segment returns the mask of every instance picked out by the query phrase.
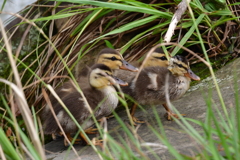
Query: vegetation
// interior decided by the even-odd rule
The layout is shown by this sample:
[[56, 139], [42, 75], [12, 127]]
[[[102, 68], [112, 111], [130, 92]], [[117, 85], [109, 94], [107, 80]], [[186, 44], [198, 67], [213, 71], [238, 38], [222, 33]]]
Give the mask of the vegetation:
[[[162, 44], [173, 15], [180, 0], [157, 1], [113, 0], [108, 2], [102, 1], [76, 0], [59, 0], [52, 2], [44, 2], [39, 1], [24, 10], [22, 16], [16, 15], [21, 21], [18, 25], [14, 26], [18, 28], [16, 34], [11, 35], [13, 29], [9, 30], [11, 25], [6, 26], [7, 32], [3, 30], [3, 24], [0, 24], [2, 33], [0, 63], [1, 100], [0, 113], [1, 122], [0, 135], [0, 153], [1, 159], [25, 159], [29, 157], [33, 159], [45, 159], [45, 154], [42, 146], [44, 139], [40, 121], [37, 114], [45, 102], [43, 93], [52, 93], [54, 88], [70, 77], [75, 83], [80, 69], [87, 63], [93, 62], [93, 58], [101, 48], [107, 47], [118, 49], [128, 61], [143, 59], [144, 55], [154, 46]], [[194, 139], [203, 148], [193, 157], [180, 154], [167, 139], [163, 125], [156, 110], [154, 110], [155, 119], [158, 123], [157, 129], [149, 124], [149, 128], [156, 136], [176, 159], [240, 159], [240, 118], [238, 85], [235, 86], [236, 110], [228, 113], [212, 69], [217, 68], [239, 56], [240, 34], [239, 20], [240, 10], [240, 3], [235, 0], [225, 1], [207, 1], [193, 0], [179, 22], [171, 41], [179, 44], [180, 46], [169, 45], [163, 47], [172, 53], [170, 55], [181, 54], [186, 55], [194, 68], [200, 65], [207, 69], [213, 80], [224, 112], [223, 116], [216, 108], [218, 115], [214, 114], [211, 99], [206, 99], [207, 106], [206, 118], [204, 122], [187, 118], [182, 118], [176, 121], [186, 133]], [[123, 133], [129, 137], [127, 141], [118, 135], [118, 141], [103, 128], [99, 131], [106, 143], [103, 150], [92, 146], [98, 154], [101, 159], [113, 159], [118, 155], [117, 159], [148, 159], [149, 157], [144, 154], [144, 150], [140, 141], [134, 133], [133, 127], [128, 127], [121, 119], [118, 114], [114, 113], [117, 121], [123, 129]], [[198, 124], [204, 130], [201, 134], [190, 124]], [[202, 60], [188, 52], [179, 46], [185, 47], [196, 53]], [[159, 159], [159, 155], [147, 147], [153, 154], [154, 158]], [[7, 40], [7, 36], [11, 37], [11, 44]], [[199, 75], [203, 68], [198, 74], [197, 67], [194, 71]], [[123, 100], [123, 105], [128, 109], [126, 104]], [[68, 149], [75, 149], [72, 145]], [[220, 63], [215, 63], [217, 58]]]

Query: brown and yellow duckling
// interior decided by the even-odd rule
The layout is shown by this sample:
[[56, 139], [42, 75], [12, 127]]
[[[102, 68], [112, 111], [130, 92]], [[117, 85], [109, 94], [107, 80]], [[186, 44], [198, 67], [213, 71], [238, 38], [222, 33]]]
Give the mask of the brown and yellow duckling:
[[[110, 68], [113, 73], [114, 73], [114, 71], [119, 69], [126, 70], [134, 72], [137, 72], [138, 70], [139, 69], [135, 67], [130, 64], [126, 61], [124, 59], [121, 54], [117, 51], [113, 49], [109, 48], [105, 48], [100, 51], [96, 59], [96, 63], [100, 64], [104, 64]], [[66, 82], [61, 86], [56, 89], [56, 92], [58, 96], [62, 99], [69, 94], [70, 94], [77, 91], [76, 87], [71, 81], [67, 81], [69, 82]], [[77, 77], [78, 83], [78, 84], [82, 90], [89, 87], [88, 81], [89, 67], [85, 67], [78, 78]], [[56, 98], [51, 95], [50, 98], [52, 104], [58, 103], [57, 102]], [[56, 136], [54, 134], [52, 135], [53, 139], [56, 139]], [[50, 108], [46, 107], [45, 106], [44, 110], [48, 110]], [[125, 85], [128, 85], [126, 82]]]
[[[150, 55], [144, 64], [133, 62], [136, 66], [141, 67], [139, 66], [143, 65], [143, 69], [145, 68], [158, 66], [159, 67], [163, 67], [167, 68], [169, 66], [169, 62], [165, 54], [161, 48], [156, 48]], [[122, 72], [124, 71], [118, 70], [116, 72], [116, 76], [125, 81], [129, 83], [133, 84], [133, 80], [137, 74], [138, 73], [132, 72], [128, 74], [127, 75]], [[150, 82], [147, 87], [149, 89], [154, 89], [156, 85], [156, 75], [150, 73], [149, 75], [150, 77], [149, 82]], [[122, 89], [124, 93], [133, 97], [134, 97], [135, 93], [134, 94], [134, 89], [131, 88], [131, 84], [130, 86], [122, 86]], [[139, 120], [135, 117], [133, 115], [136, 109], [137, 104], [134, 104], [132, 108], [131, 109], [132, 121], [133, 119], [134, 124], [139, 123], [145, 123], [144, 121], [140, 120]]]
[[[120, 53], [114, 49], [109, 48], [105, 48], [100, 51], [96, 59], [96, 64], [104, 64], [110, 68], [114, 75], [115, 70], [122, 69], [122, 70], [126, 70], [134, 72], [137, 72], [138, 70], [139, 69], [135, 67], [130, 64], [126, 61], [124, 59]], [[56, 90], [56, 92], [58, 95], [58, 96], [62, 98], [68, 94], [76, 90], [76, 89], [73, 84], [69, 81], [70, 82], [66, 82]], [[78, 78], [78, 84], [82, 90], [83, 89], [90, 86], [88, 84], [88, 76], [89, 71], [88, 67], [85, 67], [83, 72], [82, 72]]]
[[[107, 66], [103, 64], [95, 64], [91, 69], [89, 75], [88, 84], [89, 82], [89, 87], [82, 90], [86, 98], [89, 105], [94, 113], [95, 118], [98, 120], [102, 118], [111, 114], [118, 104], [118, 99], [117, 92], [116, 88], [119, 88], [118, 85], [124, 83], [118, 79], [115, 79], [112, 75], [112, 70]], [[68, 109], [76, 120], [83, 130], [88, 130], [94, 123], [88, 108], [82, 97], [78, 91], [74, 91], [62, 98], [63, 102]], [[70, 141], [72, 140], [70, 134], [77, 133], [78, 129], [79, 130], [77, 126], [64, 109], [58, 102], [53, 104], [53, 109], [59, 122], [67, 136]], [[41, 117], [43, 121], [44, 134], [57, 134], [61, 132], [53, 115], [48, 113], [50, 111], [42, 110]], [[89, 144], [85, 136], [80, 132], [80, 137], [88, 144]], [[101, 141], [95, 141], [94, 144], [97, 145], [102, 145]], [[65, 140], [65, 145], [69, 145], [68, 144]]]
[[[130, 94], [139, 104], [144, 105], [156, 105], [163, 104], [163, 105], [167, 112], [167, 119], [170, 120], [172, 119], [172, 116], [177, 117], [177, 115], [172, 112], [166, 103], [166, 88], [169, 95], [170, 102], [176, 100], [182, 97], [189, 88], [191, 79], [196, 80], [201, 80], [198, 76], [194, 74], [190, 68], [188, 60], [184, 57], [178, 55], [171, 58], [170, 59], [168, 67], [163, 67], [157, 66], [144, 68], [139, 75], [136, 81], [131, 83], [130, 87], [131, 91]], [[136, 105], [134, 105], [131, 112], [131, 116], [135, 122], [134, 112], [135, 114]], [[124, 88], [123, 91], [124, 93]]]

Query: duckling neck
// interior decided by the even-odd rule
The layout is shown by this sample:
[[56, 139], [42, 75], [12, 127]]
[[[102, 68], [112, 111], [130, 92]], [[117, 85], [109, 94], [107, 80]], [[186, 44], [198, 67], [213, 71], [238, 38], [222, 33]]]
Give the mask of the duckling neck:
[[174, 94], [178, 96], [176, 96], [177, 99], [184, 95], [185, 93], [189, 88], [191, 80], [190, 78], [183, 76], [177, 76], [176, 79], [175, 83], [172, 87], [177, 89], [173, 89], [178, 93]]
[[112, 113], [112, 112], [117, 106], [119, 100], [118, 99], [117, 93], [114, 87], [112, 86], [107, 86], [105, 87], [100, 88], [96, 89], [98, 90], [102, 93], [103, 97], [103, 99], [101, 103], [102, 103], [101, 106], [102, 108], [102, 106], [108, 108], [104, 111], [106, 112], [105, 114], [107, 115]]

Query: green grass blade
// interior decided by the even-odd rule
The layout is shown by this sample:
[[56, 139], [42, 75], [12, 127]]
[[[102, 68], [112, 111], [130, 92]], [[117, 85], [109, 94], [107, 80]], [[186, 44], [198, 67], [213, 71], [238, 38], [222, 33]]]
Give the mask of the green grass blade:
[[[63, 14], [56, 14], [51, 16], [38, 18], [36, 19], [31, 20], [32, 22], [47, 21], [52, 20], [65, 18], [73, 16], [77, 14], [80, 14], [78, 13], [67, 13]], [[21, 22], [20, 24], [22, 24]]]
[[148, 14], [157, 15], [158, 17], [167, 18], [171, 17], [172, 16], [168, 13], [159, 11], [156, 9], [151, 9], [148, 7], [140, 7], [134, 6], [123, 4], [111, 2], [92, 1], [87, 0], [55, 0], [61, 2], [66, 2], [77, 3], [84, 4], [93, 5], [101, 7], [110, 8], [115, 9], [128, 11], [135, 12], [145, 13]]
[[18, 153], [11, 143], [8, 138], [4, 132], [2, 128], [0, 128], [0, 143], [4, 152], [4, 154], [5, 154], [9, 157], [10, 157], [14, 160], [21, 160], [20, 155], [19, 157]]
[[1, 12], [3, 10], [7, 1], [8, 0], [4, 0], [1, 6]]
[[[90, 20], [91, 20], [91, 22], [100, 18], [108, 13], [112, 11], [113, 10], [109, 10], [101, 11], [103, 9], [101, 8], [97, 8], [99, 9], [93, 9], [95, 10], [91, 13], [82, 21], [81, 22], [74, 30], [71, 34], [70, 36], [73, 36], [79, 33], [82, 28], [84, 28], [85, 24]], [[99, 11], [100, 11], [102, 12], [100, 14]], [[92, 17], [95, 17], [93, 20]], [[96, 16], [97, 15], [99, 16]]]
[[118, 29], [116, 29], [110, 32], [95, 39], [94, 39], [88, 43], [91, 43], [97, 40], [110, 35], [121, 33], [128, 30], [132, 29], [145, 24], [150, 22], [158, 18], [158, 16], [151, 16], [140, 20], [134, 21], [122, 26]]
[[121, 50], [121, 53], [124, 53], [134, 42], [135, 44], [137, 40], [142, 36], [143, 36], [149, 32], [153, 30], [161, 28], [169, 24], [170, 20], [167, 20], [167, 21], [152, 27], [145, 31], [140, 33], [134, 37], [123, 46]]
[[[192, 26], [189, 30], [184, 36], [179, 43], [180, 45], [184, 46], [187, 41], [192, 35], [195, 30], [195, 26], [193, 24]], [[201, 14], [196, 20], [196, 24], [198, 25], [201, 21], [202, 23], [202, 21], [205, 16], [205, 14]], [[180, 49], [180, 48], [176, 46], [173, 51], [172, 54], [172, 56], [176, 55]]]
[[108, 48], [110, 48], [114, 49], [114, 46], [111, 44], [112, 43], [107, 40], [104, 40], [105, 43]]
[[237, 3], [230, 4], [230, 6], [236, 5], [240, 5], [240, 2], [235, 2]]
[[161, 142], [166, 146], [168, 150], [171, 154], [172, 155], [176, 157], [176, 159], [180, 160], [184, 160], [184, 158], [179, 153], [170, 143], [168, 140], [168, 138], [165, 132], [165, 130], [162, 123], [160, 118], [156, 109], [156, 107], [153, 107], [153, 110], [154, 116], [160, 129], [160, 132], [155, 129], [156, 128], [150, 125], [148, 126]]

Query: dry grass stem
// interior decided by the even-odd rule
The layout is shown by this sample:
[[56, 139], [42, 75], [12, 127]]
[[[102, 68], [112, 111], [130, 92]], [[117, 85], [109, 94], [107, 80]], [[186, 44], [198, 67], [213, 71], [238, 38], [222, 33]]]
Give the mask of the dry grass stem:
[[172, 35], [173, 36], [175, 28], [176, 28], [177, 24], [180, 20], [182, 15], [183, 15], [187, 8], [188, 4], [191, 0], [182, 0], [178, 5], [174, 15], [173, 16], [167, 32], [164, 38], [164, 42], [169, 43], [171, 39]]
[[0, 155], [2, 160], [7, 160], [4, 153], [1, 145], [0, 146]]

